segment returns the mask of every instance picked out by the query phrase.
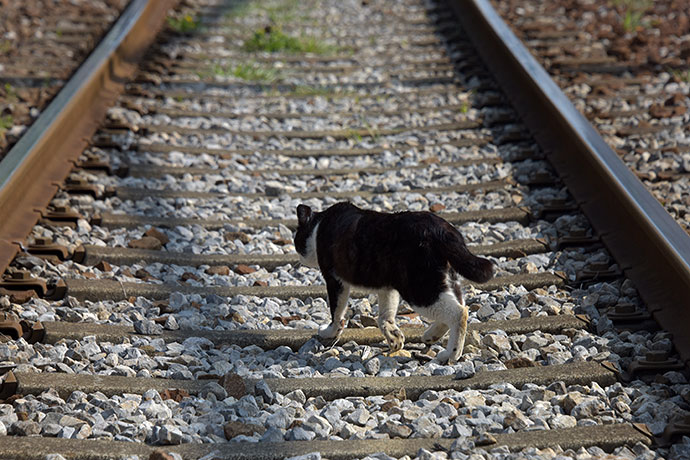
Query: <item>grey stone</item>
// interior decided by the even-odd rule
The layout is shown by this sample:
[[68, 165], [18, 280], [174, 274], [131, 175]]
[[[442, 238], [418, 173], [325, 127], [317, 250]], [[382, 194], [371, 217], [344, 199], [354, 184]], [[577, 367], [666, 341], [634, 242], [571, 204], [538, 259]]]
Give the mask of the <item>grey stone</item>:
[[588, 399], [578, 404], [571, 410], [570, 414], [576, 418], [591, 418], [597, 415], [605, 409], [605, 404], [603, 401], [596, 399]]
[[177, 427], [169, 425], [163, 425], [158, 432], [158, 443], [166, 445], [174, 445], [179, 444], [185, 441], [185, 437], [181, 430]]
[[333, 429], [331, 425], [326, 418], [316, 415], [312, 415], [307, 418], [305, 422], [303, 422], [302, 427], [308, 430], [312, 431], [316, 434], [318, 438], [326, 439]]
[[303, 406], [306, 401], [306, 397], [303, 391], [299, 389], [298, 390], [294, 390], [284, 396], [287, 398], [297, 402]]
[[390, 438], [408, 438], [412, 434], [412, 430], [409, 426], [396, 422], [391, 421], [387, 421], [380, 426], [380, 430], [385, 433], [389, 434]]
[[324, 347], [321, 343], [316, 337], [312, 337], [299, 348], [298, 354], [314, 354], [321, 350]]
[[366, 370], [368, 374], [373, 375], [377, 375], [379, 371], [381, 366], [381, 362], [379, 358], [378, 357], [374, 357], [364, 362], [364, 365]]
[[571, 428], [577, 426], [577, 421], [575, 417], [568, 415], [562, 414], [558, 414], [554, 416], [548, 421], [549, 425], [552, 429], [567, 428]]
[[474, 376], [476, 372], [475, 367], [473, 361], [464, 361], [457, 364], [456, 365], [457, 370], [455, 375], [455, 379], [466, 379]]
[[216, 382], [209, 382], [201, 389], [200, 395], [205, 398], [211, 393], [214, 394], [217, 400], [221, 401], [228, 397], [227, 391], [220, 385]]
[[685, 459], [690, 458], [690, 445], [686, 444], [674, 444], [669, 451], [669, 458]]
[[284, 460], [321, 460], [321, 456], [320, 452], [314, 452], [306, 454], [287, 458]]
[[58, 392], [54, 389], [50, 389], [43, 392], [39, 397], [39, 399], [51, 405], [62, 405], [66, 402], [59, 396]]
[[330, 372], [331, 371], [339, 367], [343, 367], [344, 365], [338, 358], [334, 357], [330, 357], [328, 358], [327, 358], [323, 365], [326, 370]]
[[433, 453], [423, 448], [420, 448], [416, 455], [416, 459], [421, 460], [443, 460], [447, 458], [445, 451], [443, 454], [439, 453]]
[[60, 416], [59, 424], [62, 426], [66, 426], [75, 427], [86, 423], [85, 421], [75, 417], [69, 415], [65, 415], [61, 417]]
[[360, 426], [364, 426], [370, 417], [370, 413], [364, 407], [359, 407], [345, 417], [345, 420], [349, 422], [354, 423]]
[[481, 320], [485, 320], [489, 318], [497, 312], [488, 304], [483, 304], [477, 311], [477, 317]]
[[485, 404], [486, 400], [484, 396], [477, 390], [467, 390], [462, 392], [459, 396], [459, 401], [462, 406], [467, 407], [481, 406]]
[[564, 396], [565, 397], [560, 400], [559, 404], [568, 415], [572, 411], [574, 407], [581, 403], [584, 399], [579, 391], [573, 391]]
[[411, 437], [433, 438], [440, 437], [443, 432], [442, 428], [437, 424], [434, 416], [429, 414], [425, 414], [412, 422], [414, 433]]
[[261, 438], [261, 442], [280, 442], [284, 441], [285, 431], [286, 430], [274, 427], [270, 427], [266, 431]]
[[267, 428], [287, 429], [293, 422], [293, 418], [290, 414], [286, 408], [280, 408], [272, 414], [267, 417], [265, 424]]
[[71, 427], [65, 426], [67, 427], [63, 427], [58, 435], [59, 438], [71, 439], [77, 431], [75, 427]]
[[505, 415], [503, 422], [507, 426], [508, 426], [517, 431], [520, 431], [525, 429], [534, 423], [526, 417], [520, 410], [514, 410]]
[[526, 338], [522, 346], [522, 350], [525, 351], [531, 349], [540, 349], [546, 346], [550, 343], [550, 340], [544, 337], [533, 334]]
[[511, 346], [509, 339], [505, 335], [495, 334], [490, 333], [484, 336], [481, 343], [497, 351], [503, 351], [510, 350]]
[[169, 315], [167, 318], [163, 327], [167, 330], [178, 330], [181, 328], [180, 327], [174, 315]]
[[267, 383], [263, 379], [255, 385], [255, 389], [257, 396], [261, 396], [264, 402], [268, 404], [273, 404], [275, 401], [275, 397], [272, 391]]
[[172, 417], [172, 412], [168, 406], [162, 403], [159, 403], [152, 399], [143, 402], [139, 405], [139, 409], [145, 414], [147, 418], [163, 419], [167, 419]]
[[187, 304], [187, 300], [185, 295], [179, 292], [172, 292], [169, 298], [168, 303], [169, 308], [173, 311], [179, 311], [183, 306]]
[[440, 418], [451, 418], [457, 416], [457, 411], [454, 406], [445, 402], [441, 402], [433, 409], [433, 413]]
[[75, 428], [75, 432], [72, 436], [72, 438], [77, 439], [86, 439], [90, 437], [92, 433], [92, 431], [91, 427], [87, 424], [83, 424]]
[[135, 330], [138, 334], [149, 335], [158, 335], [162, 334], [164, 327], [150, 320], [145, 319], [141, 320], [134, 321], [133, 325]]
[[21, 436], [25, 436], [38, 435], [41, 430], [39, 424], [33, 421], [27, 420], [25, 421], [18, 421], [12, 424], [10, 428], [10, 434]]
[[450, 438], [469, 438], [472, 434], [472, 430], [466, 425], [456, 420], [450, 428]]
[[438, 366], [432, 371], [432, 375], [439, 375], [443, 376], [452, 375], [455, 371], [454, 367], [452, 366]]
[[311, 441], [316, 437], [316, 433], [312, 431], [307, 430], [300, 426], [297, 426], [287, 431], [285, 438], [289, 441]]

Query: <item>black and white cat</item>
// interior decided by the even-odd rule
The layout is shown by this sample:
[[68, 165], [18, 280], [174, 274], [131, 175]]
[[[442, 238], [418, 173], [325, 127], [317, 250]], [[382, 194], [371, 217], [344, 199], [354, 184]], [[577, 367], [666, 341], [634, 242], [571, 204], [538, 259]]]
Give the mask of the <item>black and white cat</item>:
[[314, 212], [305, 204], [297, 207], [298, 226], [294, 241], [296, 249], [304, 265], [320, 269], [326, 283], [332, 320], [331, 325], [320, 327], [319, 336], [326, 338], [337, 338], [345, 327], [345, 317], [350, 287], [355, 286], [370, 289], [378, 294], [379, 304], [378, 324], [392, 352], [402, 349], [405, 338], [396, 324], [395, 318], [401, 296], [419, 314], [433, 322], [423, 335], [424, 344], [436, 343], [450, 329], [447, 348], [436, 356], [440, 361], [454, 363], [463, 352], [468, 314], [463, 298], [458, 274], [472, 281], [485, 282], [493, 276], [493, 265], [490, 260], [472, 255], [467, 248], [459, 231], [442, 218], [429, 212], [403, 212], [390, 214], [360, 209], [349, 202], [340, 202], [321, 212]]

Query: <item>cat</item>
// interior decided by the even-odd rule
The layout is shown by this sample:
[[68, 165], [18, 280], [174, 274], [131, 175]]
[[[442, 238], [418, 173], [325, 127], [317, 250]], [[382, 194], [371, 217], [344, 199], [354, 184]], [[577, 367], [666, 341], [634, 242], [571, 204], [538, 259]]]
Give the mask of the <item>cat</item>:
[[490, 260], [475, 256], [469, 252], [459, 231], [444, 219], [430, 212], [414, 212], [384, 213], [361, 209], [348, 202], [340, 202], [321, 212], [315, 212], [308, 206], [301, 204], [296, 209], [298, 225], [294, 240], [295, 248], [303, 265], [319, 268], [326, 283], [328, 301], [332, 322], [319, 328], [319, 335], [324, 338], [337, 340], [345, 326], [345, 317], [351, 285], [371, 290], [378, 294], [379, 307], [378, 324], [389, 346], [389, 352], [394, 353], [404, 348], [404, 337], [395, 321], [400, 298], [406, 301], [417, 313], [433, 322], [423, 335], [423, 342], [428, 345], [437, 342], [450, 330], [447, 347], [436, 356], [440, 362], [452, 364], [461, 356], [464, 346], [468, 313], [463, 299], [459, 276], [478, 282], [487, 282], [493, 275], [493, 264]]

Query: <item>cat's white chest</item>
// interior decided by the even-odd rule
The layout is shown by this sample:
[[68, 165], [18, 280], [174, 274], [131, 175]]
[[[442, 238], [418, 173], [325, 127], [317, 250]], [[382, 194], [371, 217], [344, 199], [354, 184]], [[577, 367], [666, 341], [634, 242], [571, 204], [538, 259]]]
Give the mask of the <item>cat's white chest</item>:
[[318, 261], [317, 251], [317, 247], [316, 243], [319, 224], [316, 224], [313, 229], [312, 233], [308, 238], [306, 242], [306, 252], [304, 255], [300, 254], [300, 262], [304, 265], [313, 268], [319, 268]]

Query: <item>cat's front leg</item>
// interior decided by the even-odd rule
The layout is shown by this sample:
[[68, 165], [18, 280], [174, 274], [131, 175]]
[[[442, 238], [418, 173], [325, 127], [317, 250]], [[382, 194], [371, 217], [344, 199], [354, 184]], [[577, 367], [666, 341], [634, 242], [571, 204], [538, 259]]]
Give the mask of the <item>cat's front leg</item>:
[[395, 290], [383, 290], [378, 293], [379, 306], [378, 325], [388, 344], [390, 353], [395, 353], [399, 351], [403, 348], [405, 338], [395, 321], [400, 299], [399, 293]]
[[322, 326], [319, 330], [319, 336], [326, 339], [337, 339], [340, 335], [345, 327], [345, 317], [350, 289], [350, 285], [339, 280], [333, 276], [325, 276], [328, 295], [328, 303], [330, 308], [332, 321], [328, 326]]

